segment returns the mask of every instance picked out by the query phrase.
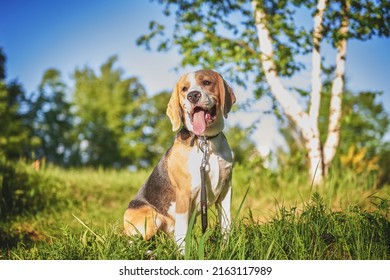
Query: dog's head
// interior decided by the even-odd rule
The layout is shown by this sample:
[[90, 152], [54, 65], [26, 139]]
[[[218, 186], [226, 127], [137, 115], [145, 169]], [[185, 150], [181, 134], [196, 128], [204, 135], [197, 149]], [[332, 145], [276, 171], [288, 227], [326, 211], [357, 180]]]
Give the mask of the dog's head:
[[235, 96], [232, 90], [220, 74], [211, 70], [201, 70], [189, 73], [182, 76], [176, 85], [168, 104], [167, 114], [172, 124], [173, 131], [178, 131], [183, 125], [190, 131], [199, 136], [213, 136], [221, 132], [224, 126], [224, 121], [223, 117], [227, 118], [227, 116], [236, 100]]

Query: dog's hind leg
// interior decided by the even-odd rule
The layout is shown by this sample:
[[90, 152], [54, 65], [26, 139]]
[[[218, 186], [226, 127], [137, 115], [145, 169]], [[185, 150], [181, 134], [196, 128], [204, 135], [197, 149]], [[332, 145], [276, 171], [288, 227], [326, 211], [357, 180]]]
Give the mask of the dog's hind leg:
[[145, 240], [150, 239], [160, 229], [164, 231], [168, 228], [170, 223], [169, 219], [163, 215], [158, 213], [155, 209], [149, 206], [143, 206], [139, 208], [129, 208], [125, 211], [124, 218], [124, 231], [127, 235], [131, 236], [140, 234]]

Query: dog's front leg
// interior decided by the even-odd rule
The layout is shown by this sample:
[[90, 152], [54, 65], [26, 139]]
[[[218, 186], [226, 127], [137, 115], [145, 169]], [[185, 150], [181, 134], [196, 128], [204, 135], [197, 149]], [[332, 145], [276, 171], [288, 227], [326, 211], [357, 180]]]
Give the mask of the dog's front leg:
[[190, 198], [186, 195], [177, 195], [176, 199], [175, 220], [175, 239], [181, 253], [184, 254], [185, 246], [185, 239], [188, 227], [189, 215]]
[[231, 206], [231, 186], [229, 186], [229, 188], [225, 196], [221, 201], [217, 203], [217, 210], [219, 222], [221, 226], [221, 231], [225, 238], [226, 238], [230, 231], [231, 225], [231, 214], [230, 210]]

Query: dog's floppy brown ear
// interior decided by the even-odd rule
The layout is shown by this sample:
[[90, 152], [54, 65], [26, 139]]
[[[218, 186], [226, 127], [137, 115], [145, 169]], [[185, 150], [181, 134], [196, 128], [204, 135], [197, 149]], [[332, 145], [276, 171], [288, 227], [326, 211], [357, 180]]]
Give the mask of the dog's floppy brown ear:
[[231, 109], [233, 104], [236, 102], [236, 98], [234, 93], [230, 86], [227, 83], [219, 73], [218, 75], [218, 86], [220, 93], [220, 97], [221, 107], [224, 117], [227, 118], [227, 116]]
[[170, 120], [172, 124], [172, 129], [175, 133], [176, 132], [181, 128], [182, 122], [182, 118], [179, 100], [179, 83], [177, 83], [172, 94], [168, 103], [168, 107], [167, 108], [166, 113], [170, 119]]

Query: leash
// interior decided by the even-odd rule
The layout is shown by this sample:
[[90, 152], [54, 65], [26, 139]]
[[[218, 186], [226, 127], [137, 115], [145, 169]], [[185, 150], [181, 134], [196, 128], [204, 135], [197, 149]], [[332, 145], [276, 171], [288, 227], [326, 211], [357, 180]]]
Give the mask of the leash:
[[201, 195], [200, 199], [201, 209], [201, 216], [202, 230], [203, 234], [204, 234], [207, 228], [208, 223], [207, 212], [207, 197], [206, 182], [206, 178], [205, 174], [207, 163], [208, 146], [208, 142], [207, 137], [203, 136], [200, 138], [199, 147], [203, 152], [203, 156], [200, 168], [201, 184]]
[[207, 210], [207, 200], [206, 177], [206, 167], [208, 163], [207, 160], [207, 156], [209, 151], [208, 142], [209, 139], [213, 139], [221, 134], [219, 133], [213, 136], [198, 136], [186, 130], [187, 134], [188, 132], [192, 138], [190, 142], [190, 146], [193, 147], [196, 139], [200, 140], [199, 141], [198, 145], [203, 154], [202, 160], [200, 168], [201, 184], [201, 195], [200, 199], [201, 211], [201, 215], [202, 231], [204, 235], [208, 225]]

